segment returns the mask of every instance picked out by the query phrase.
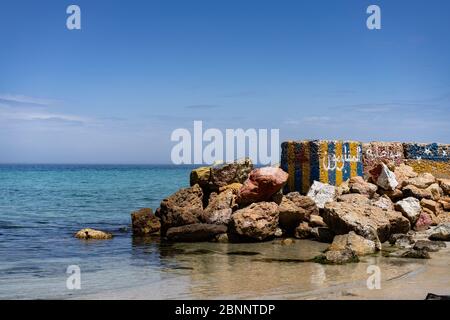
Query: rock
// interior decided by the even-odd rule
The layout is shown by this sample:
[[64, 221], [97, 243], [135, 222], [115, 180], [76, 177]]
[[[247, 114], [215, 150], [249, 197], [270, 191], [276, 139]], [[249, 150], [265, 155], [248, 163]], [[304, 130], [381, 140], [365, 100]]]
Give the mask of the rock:
[[395, 205], [396, 210], [402, 212], [405, 217], [413, 224], [418, 220], [421, 212], [421, 208], [420, 203], [416, 198], [410, 197], [397, 202]]
[[380, 208], [384, 210], [389, 210], [393, 211], [394, 209], [394, 204], [390, 198], [388, 196], [384, 195], [377, 200], [372, 202], [373, 205]]
[[289, 238], [285, 238], [287, 239], [283, 239], [281, 242], [281, 245], [290, 245], [294, 243], [295, 242], [291, 239]]
[[442, 204], [433, 200], [426, 199], [422, 199], [420, 202], [421, 206], [425, 209], [427, 209], [431, 211], [433, 213], [437, 215], [438, 215], [443, 211], [443, 207]]
[[113, 234], [102, 231], [89, 228], [86, 228], [79, 231], [75, 234], [75, 237], [79, 239], [83, 239], [87, 240], [92, 239], [102, 240], [107, 239], [112, 239], [112, 235]]
[[351, 231], [377, 243], [378, 237], [381, 242], [387, 241], [392, 233], [405, 233], [410, 229], [410, 225], [409, 221], [396, 211], [384, 210], [375, 206], [344, 202], [332, 202], [325, 205], [325, 209], [322, 215], [325, 222], [331, 230], [337, 234], [345, 234]]
[[323, 218], [321, 216], [317, 215], [312, 215], [311, 217], [310, 215], [309, 225], [312, 227], [327, 227], [327, 226], [323, 220]]
[[281, 228], [277, 228], [274, 234], [275, 237], [282, 237], [283, 235], [284, 234], [282, 229]]
[[315, 258], [314, 259], [315, 262], [323, 264], [337, 264], [354, 263], [359, 262], [359, 259], [357, 255], [352, 250], [348, 249], [343, 249], [345, 250], [335, 251], [327, 251], [326, 253], [319, 256]]
[[338, 251], [346, 249], [352, 250], [357, 256], [361, 256], [370, 254], [375, 253], [376, 249], [375, 242], [366, 239], [362, 237], [352, 231], [345, 235], [339, 235], [335, 236], [333, 241], [328, 250], [333, 251]]
[[254, 202], [267, 201], [284, 186], [288, 178], [288, 174], [279, 168], [269, 167], [264, 167], [252, 171], [240, 190], [237, 201], [240, 206], [244, 206]]
[[450, 241], [450, 223], [443, 223], [433, 228], [430, 233], [429, 238], [431, 240], [437, 240], [446, 241]]
[[200, 219], [203, 215], [203, 192], [199, 185], [197, 184], [189, 188], [181, 189], [162, 201], [159, 208], [157, 209], [156, 214], [161, 219], [161, 232], [164, 236], [168, 228], [174, 227], [197, 223], [199, 223]]
[[436, 180], [435, 178], [432, 174], [428, 173], [423, 173], [421, 174], [420, 174], [416, 177], [407, 179], [404, 183], [404, 185], [412, 185], [420, 189], [425, 189], [437, 181]]
[[442, 189], [444, 194], [449, 195], [450, 195], [450, 179], [438, 179], [439, 184]]
[[241, 190], [242, 184], [240, 183], [233, 183], [219, 188], [219, 193], [221, 193], [225, 191], [230, 190], [234, 193], [232, 194], [238, 195], [240, 188]]
[[392, 191], [388, 191], [381, 189], [379, 191], [380, 195], [384, 195], [390, 198], [393, 202], [400, 200], [404, 197], [403, 193], [400, 189], [396, 189]]
[[362, 177], [358, 176], [354, 176], [356, 177], [352, 177], [349, 181], [350, 192], [365, 195], [371, 198], [373, 197], [378, 189], [378, 187], [374, 184], [365, 181]]
[[307, 239], [311, 238], [312, 234], [311, 233], [312, 229], [307, 222], [301, 222], [295, 230], [295, 232], [294, 236], [299, 239]]
[[216, 237], [215, 237], [217, 242], [222, 243], [228, 243], [229, 241], [228, 235], [227, 233], [224, 233], [216, 235]]
[[367, 195], [353, 193], [351, 194], [347, 194], [339, 196], [337, 199], [338, 202], [345, 202], [358, 204], [367, 205], [371, 205], [372, 203], [371, 199], [369, 199]]
[[432, 219], [431, 218], [427, 213], [423, 212], [421, 212], [418, 219], [415, 224], [414, 229], [414, 230], [419, 231], [427, 230], [433, 223]]
[[442, 197], [439, 201], [439, 202], [442, 206], [443, 210], [448, 211], [450, 211], [450, 197], [448, 196], [444, 197]]
[[298, 206], [292, 201], [287, 198], [288, 197], [283, 197], [283, 198], [278, 208], [279, 210], [279, 223], [280, 227], [290, 232], [294, 230], [300, 223], [300, 222], [304, 221], [307, 214], [306, 210]]
[[378, 186], [384, 189], [385, 190], [395, 190], [398, 185], [395, 174], [391, 171], [389, 169], [384, 163], [380, 163], [377, 165], [372, 169], [368, 171], [372, 180]]
[[220, 224], [227, 225], [230, 221], [233, 210], [237, 205], [235, 204], [236, 196], [230, 188], [218, 194], [214, 192], [210, 194], [208, 205], [204, 210], [202, 218], [203, 221], [210, 224]]
[[433, 196], [430, 190], [426, 189], [420, 189], [417, 187], [413, 185], [408, 185], [402, 189], [403, 195], [406, 197], [413, 197], [419, 199], [431, 199]]
[[311, 235], [314, 240], [324, 243], [331, 243], [335, 237], [335, 233], [327, 227], [316, 227], [311, 229]]
[[272, 196], [269, 201], [270, 202], [274, 202], [278, 205], [280, 205], [284, 197], [283, 192], [283, 191], [281, 188], [278, 192], [273, 195]]
[[424, 259], [429, 259], [431, 258], [427, 250], [421, 250], [411, 249], [401, 254], [401, 257], [405, 258]]
[[247, 207], [236, 211], [232, 216], [231, 224], [231, 228], [233, 232], [241, 236], [255, 240], [264, 240], [274, 236], [278, 225], [279, 216], [278, 205], [272, 202], [257, 202], [259, 203], [254, 203]]
[[152, 209], [148, 208], [144, 208], [137, 211], [132, 212], [131, 215], [133, 235], [138, 236], [144, 236], [159, 232], [161, 225], [159, 218], [154, 215]]
[[305, 219], [309, 219], [310, 216], [315, 215], [319, 215], [319, 209], [313, 199], [307, 196], [300, 195], [300, 193], [298, 192], [291, 192], [285, 195], [285, 197], [291, 201], [297, 206], [304, 209], [306, 212]]
[[249, 158], [245, 158], [229, 163], [214, 165], [210, 167], [204, 167], [198, 168], [192, 171], [190, 177], [190, 182], [191, 186], [198, 184], [204, 189], [209, 192], [217, 192], [222, 187], [235, 183], [243, 183], [247, 178], [253, 168], [253, 164]]
[[340, 196], [345, 194], [349, 194], [350, 192], [349, 180], [347, 180], [337, 187], [337, 195]]
[[399, 184], [399, 186], [404, 186], [404, 182], [408, 179], [417, 177], [418, 175], [411, 166], [409, 166], [405, 164], [399, 164], [401, 165], [395, 167], [394, 172], [396, 179]]
[[169, 228], [166, 234], [167, 239], [171, 241], [187, 242], [191, 242], [208, 241], [214, 239], [216, 235], [222, 234], [227, 232], [227, 227], [223, 225], [210, 224], [198, 223], [193, 224], [185, 225], [182, 226]]
[[431, 199], [436, 200], [436, 201], [440, 199], [443, 195], [443, 191], [442, 190], [437, 183], [435, 183], [431, 185], [425, 190], [428, 191], [431, 193]]
[[316, 181], [314, 181], [308, 192], [307, 196], [309, 197], [314, 201], [318, 208], [323, 209], [326, 203], [334, 201], [334, 200], [336, 196], [336, 187]]
[[392, 234], [390, 238], [389, 237], [389, 242], [390, 244], [400, 248], [411, 248], [414, 243], [414, 241], [412, 235], [408, 234]]
[[445, 242], [441, 241], [440, 241], [419, 240], [414, 244], [414, 246], [413, 248], [416, 250], [424, 250], [430, 252], [436, 252], [443, 248], [447, 247], [446, 246]]

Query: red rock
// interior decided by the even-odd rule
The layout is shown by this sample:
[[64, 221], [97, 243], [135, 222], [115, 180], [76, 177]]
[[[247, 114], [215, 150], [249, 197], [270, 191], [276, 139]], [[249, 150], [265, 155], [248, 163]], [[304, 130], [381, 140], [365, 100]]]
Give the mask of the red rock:
[[237, 200], [239, 205], [244, 206], [254, 202], [269, 201], [272, 196], [282, 188], [287, 181], [289, 175], [280, 168], [270, 167], [264, 167], [252, 171], [240, 190]]
[[430, 216], [424, 212], [422, 212], [419, 217], [415, 225], [414, 229], [417, 231], [421, 231], [429, 229], [433, 222]]

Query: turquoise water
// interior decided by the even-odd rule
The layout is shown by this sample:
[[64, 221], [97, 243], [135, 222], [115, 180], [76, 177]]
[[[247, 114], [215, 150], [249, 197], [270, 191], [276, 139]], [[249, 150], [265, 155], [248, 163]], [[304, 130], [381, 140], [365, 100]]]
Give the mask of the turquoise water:
[[[162, 199], [180, 188], [188, 185], [190, 168], [170, 166], [48, 165], [0, 165], [0, 298], [56, 298], [78, 294], [78, 291], [67, 290], [65, 281], [68, 276], [65, 271], [69, 265], [79, 265], [82, 272], [83, 294], [129, 285], [153, 279], [141, 271], [147, 267], [161, 268], [159, 240], [155, 239], [152, 243], [143, 244], [131, 237], [130, 228], [130, 213], [138, 208], [149, 207], [156, 209]], [[74, 238], [74, 233], [85, 226], [112, 232], [116, 236], [110, 241], [85, 242]], [[142, 276], [128, 276], [133, 269], [140, 270]]]

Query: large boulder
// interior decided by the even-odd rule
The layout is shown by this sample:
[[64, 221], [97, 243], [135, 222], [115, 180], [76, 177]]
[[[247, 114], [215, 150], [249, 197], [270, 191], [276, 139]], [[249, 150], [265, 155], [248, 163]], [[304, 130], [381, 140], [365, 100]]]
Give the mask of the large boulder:
[[365, 181], [362, 177], [358, 176], [354, 176], [356, 177], [352, 177], [349, 181], [349, 184], [350, 192], [353, 193], [365, 195], [371, 198], [376, 194], [378, 187], [374, 184]]
[[416, 177], [405, 180], [404, 185], [412, 185], [420, 189], [424, 189], [436, 182], [435, 178], [432, 174], [428, 173], [424, 173], [420, 174]]
[[328, 250], [333, 251], [337, 251], [347, 249], [354, 251], [357, 256], [361, 256], [370, 254], [375, 253], [377, 249], [374, 241], [368, 240], [352, 231], [345, 235], [339, 235], [335, 236], [333, 241]]
[[212, 192], [217, 192], [222, 187], [235, 183], [243, 183], [247, 178], [253, 168], [253, 164], [249, 158], [245, 158], [230, 163], [218, 164], [208, 167], [201, 167], [193, 170], [190, 175], [190, 181], [191, 187], [198, 183], [207, 193]]
[[446, 195], [450, 195], [450, 179], [439, 179], [439, 184], [442, 189], [444, 194]]
[[202, 220], [207, 223], [212, 224], [220, 224], [227, 225], [230, 221], [233, 210], [236, 206], [235, 199], [236, 201], [236, 195], [234, 194], [232, 189], [226, 189], [226, 190], [218, 194], [214, 192], [210, 195], [208, 205], [204, 210]]
[[225, 225], [209, 224], [200, 223], [191, 224], [177, 227], [168, 228], [166, 235], [167, 239], [171, 241], [186, 242], [193, 242], [208, 241], [214, 239], [216, 235], [223, 234], [227, 232], [227, 228]]
[[380, 163], [373, 168], [374, 169], [369, 170], [370, 176], [373, 182], [378, 186], [385, 190], [394, 190], [398, 186], [398, 182], [394, 173], [383, 163]]
[[429, 235], [429, 239], [432, 240], [450, 241], [450, 223], [443, 223], [432, 229]]
[[326, 203], [334, 201], [335, 197], [336, 197], [337, 193], [336, 187], [331, 185], [322, 183], [318, 181], [314, 181], [308, 192], [307, 196], [311, 198], [314, 201], [318, 208], [323, 209]]
[[79, 231], [75, 234], [75, 237], [79, 239], [90, 240], [90, 239], [99, 240], [112, 239], [112, 234], [107, 232], [102, 231], [89, 228], [86, 228]]
[[292, 232], [298, 226], [300, 222], [305, 221], [309, 221], [312, 216], [319, 216], [319, 210], [316, 205], [314, 201], [309, 197], [301, 195], [297, 192], [292, 192], [282, 197], [281, 203], [279, 205], [279, 223], [280, 227], [281, 227], [289, 232]]
[[230, 228], [232, 232], [242, 237], [257, 240], [264, 240], [274, 236], [278, 226], [279, 214], [278, 205], [273, 202], [257, 202], [259, 203], [254, 203], [247, 207], [239, 210], [233, 213]]
[[144, 236], [148, 235], [153, 234], [160, 231], [161, 225], [159, 218], [155, 216], [151, 208], [142, 208], [142, 209], [135, 211], [131, 213], [132, 227], [133, 235], [138, 236]]
[[159, 208], [157, 209], [156, 214], [161, 219], [161, 232], [163, 236], [167, 230], [172, 227], [176, 227], [190, 224], [199, 223], [203, 213], [203, 192], [199, 185], [197, 184], [189, 188], [181, 189], [162, 201]]
[[370, 205], [372, 202], [373, 201], [367, 197], [369, 196], [357, 193], [352, 193], [350, 194], [345, 194], [338, 197], [337, 200], [339, 202], [344, 202], [360, 204], [365, 205]]
[[412, 225], [417, 221], [420, 215], [422, 210], [420, 205], [420, 201], [418, 199], [411, 197], [409, 197], [397, 202], [395, 205], [396, 210], [402, 212], [405, 217], [410, 221]]
[[273, 195], [281, 189], [287, 181], [288, 177], [288, 174], [280, 168], [272, 167], [266, 167], [262, 168], [259, 168], [252, 171], [240, 190], [237, 201], [240, 206], [244, 206], [254, 202], [269, 201]]
[[324, 221], [333, 232], [337, 234], [346, 234], [353, 230], [357, 234], [362, 236], [377, 243], [378, 239], [382, 242], [387, 241], [392, 233], [405, 233], [409, 231], [410, 227], [409, 221], [398, 212], [390, 210], [384, 210], [376, 206], [357, 203], [345, 202], [332, 202], [326, 204], [322, 215]]

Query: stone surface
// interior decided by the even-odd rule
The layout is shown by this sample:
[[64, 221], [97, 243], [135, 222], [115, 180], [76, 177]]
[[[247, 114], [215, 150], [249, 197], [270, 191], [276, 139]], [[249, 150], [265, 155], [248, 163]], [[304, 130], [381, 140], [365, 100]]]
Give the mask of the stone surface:
[[318, 208], [323, 209], [326, 203], [334, 201], [334, 200], [336, 196], [336, 187], [316, 181], [314, 181], [307, 195], [309, 197], [314, 201]]
[[199, 185], [197, 184], [189, 188], [181, 189], [162, 201], [159, 208], [157, 209], [156, 214], [161, 219], [161, 232], [163, 236], [168, 228], [190, 224], [199, 223], [203, 213], [203, 192]]
[[325, 222], [331, 230], [337, 234], [345, 234], [352, 231], [372, 241], [376, 242], [378, 237], [381, 242], [387, 241], [392, 233], [406, 233], [410, 228], [410, 224], [408, 220], [402, 216], [400, 212], [386, 210], [370, 205], [365, 205], [356, 203], [340, 202], [333, 202], [325, 205], [325, 209], [322, 215]]
[[437, 226], [432, 229], [429, 235], [429, 239], [432, 240], [450, 241], [450, 223], [444, 223]]
[[439, 161], [425, 160], [405, 160], [406, 163], [414, 169], [417, 173], [430, 173], [437, 178], [441, 178], [450, 179], [450, 161], [443, 162]]
[[89, 240], [90, 239], [99, 240], [112, 239], [112, 234], [107, 232], [102, 231], [89, 228], [86, 228], [79, 231], [75, 234], [75, 237], [79, 239]]
[[435, 183], [431, 185], [425, 190], [428, 191], [431, 193], [431, 199], [435, 200], [439, 200], [443, 195], [443, 192], [438, 183]]
[[443, 208], [442, 204], [436, 201], [427, 199], [422, 199], [420, 202], [422, 208], [425, 208], [429, 210], [435, 214], [439, 215], [443, 210]]
[[310, 215], [309, 225], [312, 227], [327, 227], [321, 216], [317, 215], [312, 215], [311, 217]]
[[219, 193], [221, 193], [225, 191], [230, 190], [234, 193], [233, 194], [237, 195], [242, 186], [242, 183], [233, 183], [228, 185], [220, 187], [219, 189]]
[[400, 200], [404, 197], [403, 192], [399, 189], [398, 188], [394, 190], [393, 191], [379, 190], [380, 195], [384, 195], [390, 198], [393, 202]]
[[407, 165], [403, 163], [395, 167], [394, 172], [397, 181], [399, 185], [400, 186], [404, 186], [404, 182], [409, 179], [417, 177], [418, 175], [411, 166]]
[[132, 227], [133, 235], [138, 236], [144, 236], [148, 235], [153, 234], [160, 231], [161, 225], [159, 218], [155, 216], [151, 208], [143, 208], [133, 212], [131, 214]]
[[414, 244], [414, 246], [413, 248], [417, 250], [424, 250], [430, 252], [436, 252], [446, 247], [446, 246], [445, 242], [441, 241], [440, 241], [419, 240]]
[[248, 178], [244, 183], [239, 192], [237, 200], [238, 204], [244, 206], [254, 202], [267, 201], [284, 186], [288, 178], [288, 174], [279, 168], [271, 167], [266, 167], [252, 170]]
[[424, 250], [410, 249], [401, 254], [401, 257], [405, 258], [422, 259], [429, 259], [431, 258], [428, 252], [429, 251]]
[[304, 218], [309, 219], [310, 216], [315, 215], [319, 215], [319, 209], [313, 199], [307, 196], [304, 196], [297, 192], [293, 192], [286, 194], [285, 197], [294, 203], [299, 207], [303, 208], [306, 212], [306, 217]]
[[450, 179], [439, 179], [439, 184], [442, 189], [444, 194], [446, 195], [450, 195]]
[[414, 242], [412, 235], [408, 234], [392, 234], [390, 238], [389, 237], [389, 242], [390, 244], [400, 248], [410, 248], [413, 246]]
[[425, 189], [437, 181], [436, 180], [435, 178], [432, 174], [428, 173], [421, 173], [417, 177], [408, 179], [403, 183], [406, 185], [412, 185], [420, 189]]
[[416, 198], [410, 197], [397, 202], [395, 205], [396, 210], [402, 212], [405, 217], [410, 221], [412, 225], [418, 220], [421, 212], [421, 208], [420, 203]]
[[191, 186], [198, 184], [204, 189], [209, 192], [217, 192], [222, 187], [235, 183], [243, 183], [247, 178], [249, 174], [253, 169], [253, 165], [250, 159], [246, 158], [244, 159], [240, 159], [230, 163], [219, 164], [208, 167], [203, 167], [195, 169], [191, 172], [190, 181]]
[[312, 229], [307, 222], [303, 222], [299, 224], [295, 230], [295, 232], [294, 236], [299, 239], [306, 239], [311, 238], [312, 234], [311, 233]]
[[353, 194], [347, 194], [339, 196], [337, 199], [338, 202], [344, 202], [360, 204], [365, 205], [371, 205], [372, 203], [371, 199], [369, 199], [367, 195], [364, 195], [356, 193], [351, 193]]
[[254, 203], [247, 207], [239, 210], [233, 213], [231, 223], [231, 230], [240, 236], [249, 238], [255, 240], [264, 240], [274, 236], [278, 225], [279, 214], [278, 205], [272, 202], [257, 202], [259, 203]]
[[236, 195], [234, 194], [232, 189], [228, 189], [218, 194], [214, 192], [210, 194], [208, 205], [204, 210], [202, 218], [203, 221], [210, 224], [220, 224], [227, 225], [230, 221], [233, 210], [236, 206], [235, 199], [236, 201]]
[[214, 239], [216, 235], [223, 234], [227, 232], [227, 227], [223, 225], [210, 224], [198, 223], [193, 224], [185, 225], [182, 226], [169, 228], [166, 234], [167, 239], [171, 241], [186, 242], [191, 242], [208, 241]]
[[278, 208], [279, 210], [279, 223], [280, 227], [290, 232], [294, 230], [301, 222], [305, 220], [307, 213], [307, 211], [301, 207], [297, 206], [293, 201], [284, 196]]
[[380, 163], [370, 170], [369, 171], [370, 176], [373, 182], [378, 186], [385, 190], [395, 190], [399, 183], [398, 182], [395, 175], [384, 163]]
[[345, 250], [333, 251], [328, 251], [324, 254], [319, 256], [314, 259], [315, 262], [323, 264], [337, 264], [354, 263], [359, 262], [359, 261], [358, 257], [355, 252], [349, 249], [343, 249]]
[[402, 189], [403, 195], [406, 197], [413, 197], [419, 199], [431, 199], [433, 196], [430, 190], [426, 189], [421, 189], [413, 185], [408, 185]]
[[374, 201], [372, 201], [372, 204], [375, 206], [385, 210], [394, 210], [394, 204], [390, 198], [388, 196], [384, 195], [378, 199]]
[[349, 180], [349, 185], [350, 191], [351, 193], [355, 193], [365, 195], [371, 198], [375, 195], [378, 188], [376, 185], [365, 181], [362, 177], [358, 176], [354, 177]]
[[415, 224], [414, 226], [414, 230], [419, 231], [427, 230], [433, 223], [432, 219], [427, 213], [423, 212], [421, 212], [418, 219]]
[[328, 250], [333, 251], [338, 251], [346, 249], [352, 250], [357, 256], [361, 256], [374, 253], [377, 251], [375, 243], [376, 242], [363, 238], [352, 231], [345, 235], [339, 235], [335, 236], [333, 241]]
[[328, 184], [338, 186], [343, 182], [354, 176], [363, 176], [362, 149], [362, 143], [354, 141], [306, 140], [301, 141], [291, 141], [283, 142], [281, 146], [281, 168], [289, 173], [289, 178], [284, 191], [286, 193], [293, 191], [298, 191], [305, 195], [314, 181], [317, 181]]

